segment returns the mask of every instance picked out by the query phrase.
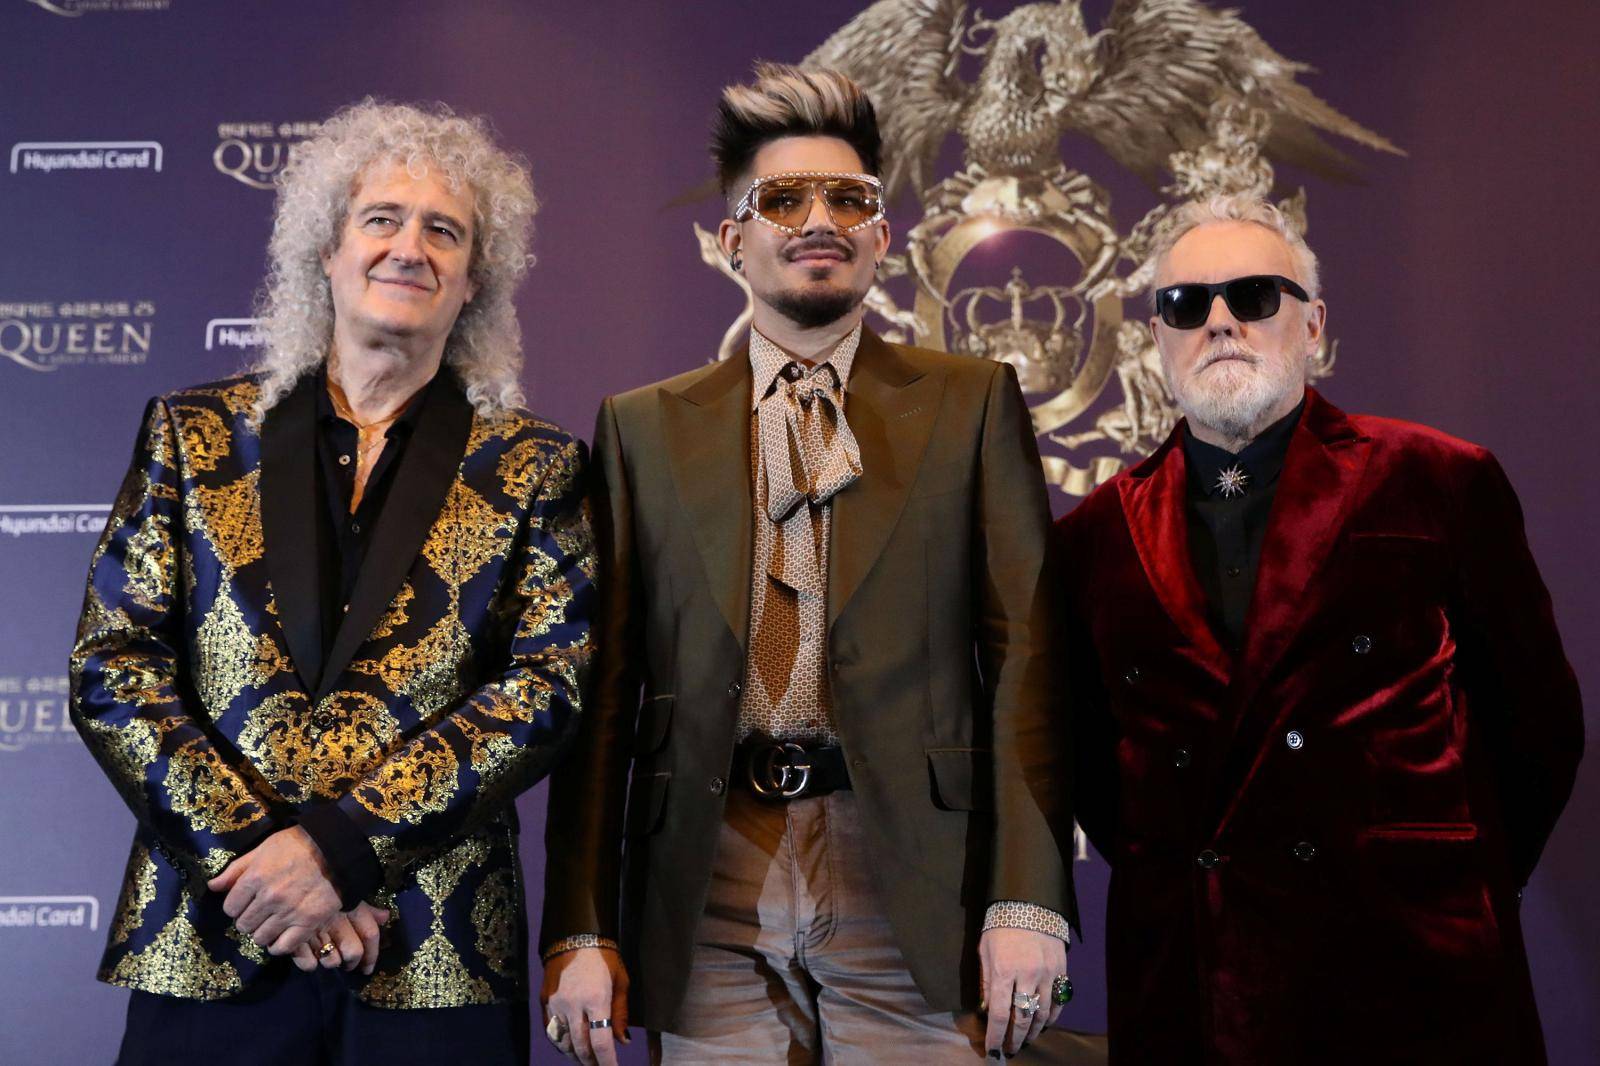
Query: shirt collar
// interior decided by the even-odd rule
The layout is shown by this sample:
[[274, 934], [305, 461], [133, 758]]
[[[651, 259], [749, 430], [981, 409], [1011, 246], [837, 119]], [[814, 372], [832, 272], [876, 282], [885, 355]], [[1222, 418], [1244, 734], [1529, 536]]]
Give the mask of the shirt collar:
[[[442, 373], [442, 367], [413, 397], [402, 414], [388, 428], [385, 433], [386, 438], [398, 432], [411, 433], [419, 421], [428, 396]], [[335, 411], [328, 388], [326, 363], [322, 365], [317, 374], [316, 402], [318, 419], [325, 424], [330, 420], [344, 421]]]
[[1265, 429], [1241, 451], [1235, 454], [1196, 438], [1186, 420], [1183, 441], [1191, 491], [1206, 496], [1220, 495], [1219, 480], [1222, 471], [1239, 467], [1247, 477], [1247, 490], [1267, 486], [1275, 482], [1281, 471], [1288, 447], [1305, 405], [1303, 397], [1301, 402], [1289, 413]]
[[[796, 360], [781, 348], [752, 327], [750, 333], [749, 355], [752, 371], [752, 410], [769, 393], [783, 368]], [[842, 338], [827, 358], [820, 361], [818, 365], [831, 365], [838, 379], [841, 392], [848, 383], [850, 371], [860, 342], [863, 326], [859, 322], [854, 329]]]

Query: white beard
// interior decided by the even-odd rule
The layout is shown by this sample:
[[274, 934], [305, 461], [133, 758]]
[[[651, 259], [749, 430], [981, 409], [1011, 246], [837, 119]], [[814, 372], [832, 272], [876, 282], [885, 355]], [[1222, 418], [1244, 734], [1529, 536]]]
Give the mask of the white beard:
[[[1209, 350], [1195, 371], [1184, 381], [1177, 381], [1169, 371], [1169, 383], [1178, 406], [1191, 421], [1231, 440], [1249, 441], [1265, 427], [1265, 420], [1288, 396], [1300, 394], [1305, 384], [1304, 365], [1288, 355], [1281, 358], [1270, 358], [1237, 341], [1222, 341]], [[1230, 357], [1241, 357], [1247, 362], [1227, 361], [1213, 367], [1211, 362]]]

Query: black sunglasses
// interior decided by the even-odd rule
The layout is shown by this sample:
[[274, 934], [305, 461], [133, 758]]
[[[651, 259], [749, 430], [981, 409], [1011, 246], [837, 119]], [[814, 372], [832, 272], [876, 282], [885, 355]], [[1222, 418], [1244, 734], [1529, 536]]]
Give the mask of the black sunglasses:
[[1303, 302], [1311, 302], [1308, 293], [1292, 279], [1278, 275], [1252, 275], [1214, 284], [1185, 283], [1158, 289], [1156, 300], [1158, 313], [1163, 321], [1172, 328], [1186, 330], [1200, 327], [1208, 320], [1213, 300], [1220, 292], [1233, 316], [1242, 323], [1270, 318], [1278, 312], [1280, 305], [1280, 293], [1286, 292]]

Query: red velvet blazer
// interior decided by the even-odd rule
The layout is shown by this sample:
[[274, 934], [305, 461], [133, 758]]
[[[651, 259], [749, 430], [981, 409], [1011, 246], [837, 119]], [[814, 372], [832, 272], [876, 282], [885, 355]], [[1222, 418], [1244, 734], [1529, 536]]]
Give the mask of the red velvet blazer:
[[1148, 460], [1098, 489], [1055, 527], [1072, 623], [1067, 634], [1075, 712], [1076, 814], [1112, 870], [1106, 935], [1112, 1062], [1124, 1064], [1542, 1063], [1544, 1055], [1518, 919], [1518, 897], [1569, 794], [1584, 743], [1580, 697], [1524, 534], [1519, 504], [1498, 463], [1485, 450], [1418, 425], [1343, 413], [1310, 389], [1277, 488], [1241, 653], [1230, 655], [1214, 636], [1188, 551], [1182, 427]]

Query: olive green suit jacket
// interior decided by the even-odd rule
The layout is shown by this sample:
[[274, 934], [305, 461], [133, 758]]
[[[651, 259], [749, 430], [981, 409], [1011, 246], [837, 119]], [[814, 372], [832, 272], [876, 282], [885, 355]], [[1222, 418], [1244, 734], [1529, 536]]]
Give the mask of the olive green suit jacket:
[[[847, 384], [845, 412], [861, 450], [863, 475], [833, 499], [827, 653], [837, 727], [863, 815], [885, 909], [912, 974], [935, 1010], [975, 1005], [978, 995], [976, 945], [986, 905], [1000, 898], [1033, 902], [1077, 920], [1071, 878], [1070, 745], [1060, 683], [1048, 661], [1052, 624], [1046, 554], [1050, 514], [1030, 419], [1013, 370], [1006, 364], [888, 344], [865, 330]], [[578, 933], [619, 938], [631, 978], [631, 1020], [650, 1029], [670, 1029], [680, 1009], [728, 787], [746, 653], [753, 536], [750, 462], [751, 370], [744, 350], [727, 360], [606, 400], [598, 416], [591, 489], [600, 567], [601, 602], [595, 626], [594, 675], [576, 750], [552, 776], [542, 946]]]

